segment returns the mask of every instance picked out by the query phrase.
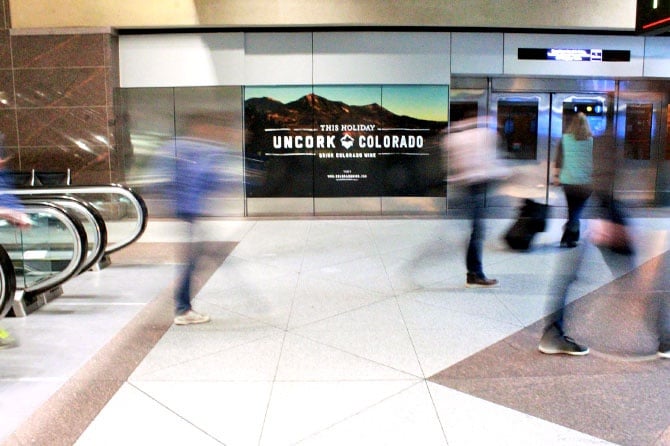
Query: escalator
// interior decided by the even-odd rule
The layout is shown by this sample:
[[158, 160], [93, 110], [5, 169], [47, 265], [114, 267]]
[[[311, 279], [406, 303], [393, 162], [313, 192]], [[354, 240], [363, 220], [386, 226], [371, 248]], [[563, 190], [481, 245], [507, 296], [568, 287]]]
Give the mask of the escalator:
[[16, 289], [16, 279], [14, 267], [10, 258], [6, 250], [0, 245], [0, 318], [4, 316], [11, 309]]
[[10, 193], [22, 198], [42, 198], [46, 199], [66, 196], [75, 197], [90, 204], [95, 207], [103, 218], [108, 231], [107, 244], [105, 251], [105, 257], [135, 242], [143, 233], [146, 228], [148, 217], [147, 207], [142, 197], [131, 189], [120, 185], [111, 184], [109, 185], [79, 186], [63, 185], [30, 186], [18, 187], [0, 193]]
[[8, 254], [15, 271], [16, 281], [16, 295], [12, 304], [0, 316], [8, 312], [16, 316], [25, 316], [62, 293], [61, 285], [71, 278], [85, 271], [98, 268], [109, 263], [109, 255], [135, 242], [143, 233], [146, 227], [148, 215], [144, 200], [132, 190], [118, 185], [86, 186], [56, 185], [29, 185], [0, 192], [13, 194], [21, 199], [33, 223], [32, 228], [21, 230], [4, 221], [0, 221], [0, 243]]
[[0, 244], [9, 256], [14, 269], [16, 288], [16, 295], [9, 307], [3, 310], [13, 312], [13, 316], [25, 316], [60, 294], [60, 286], [72, 277], [80, 273], [88, 256], [86, 231], [78, 216], [73, 211], [45, 201], [25, 204], [25, 212], [30, 217], [32, 224], [30, 228], [24, 229], [17, 228], [4, 221], [0, 221]]
[[24, 205], [28, 204], [41, 203], [46, 201], [69, 210], [77, 217], [82, 224], [85, 230], [88, 242], [87, 247], [87, 256], [85, 261], [81, 268], [80, 273], [87, 270], [96, 268], [99, 262], [103, 259], [107, 245], [107, 228], [104, 219], [98, 210], [89, 203], [78, 198], [70, 196], [54, 196], [35, 198], [29, 197], [21, 199]]

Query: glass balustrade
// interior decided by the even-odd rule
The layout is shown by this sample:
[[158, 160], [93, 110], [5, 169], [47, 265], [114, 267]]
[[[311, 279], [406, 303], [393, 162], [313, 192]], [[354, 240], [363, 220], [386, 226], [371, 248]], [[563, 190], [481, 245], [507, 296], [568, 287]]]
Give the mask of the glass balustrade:
[[[25, 203], [25, 210], [32, 222], [31, 227], [22, 230], [4, 221], [0, 221], [0, 243], [6, 251], [13, 265], [16, 278], [16, 287], [26, 305], [31, 305], [34, 297], [57, 287], [82, 270], [87, 256], [87, 235], [82, 223], [74, 212], [50, 203]], [[25, 309], [19, 309], [20, 315], [25, 315]]]
[[110, 185], [78, 186], [37, 186], [19, 187], [3, 193], [12, 193], [20, 197], [47, 198], [55, 196], [72, 196], [89, 203], [98, 210], [104, 220], [107, 230], [107, 245], [104, 253], [108, 255], [125, 247], [137, 240], [145, 230], [148, 218], [148, 213], [146, 205], [142, 197], [132, 190], [123, 186], [110, 184]]
[[[82, 224], [86, 232], [88, 244], [86, 260], [80, 272], [88, 270], [97, 266], [98, 262], [103, 258], [107, 244], [107, 228], [104, 220], [101, 214], [94, 206], [87, 202], [71, 196], [49, 197], [47, 201], [69, 210], [77, 217]], [[29, 197], [23, 199], [24, 204], [33, 203], [39, 203], [46, 200], [43, 198], [33, 198]]]

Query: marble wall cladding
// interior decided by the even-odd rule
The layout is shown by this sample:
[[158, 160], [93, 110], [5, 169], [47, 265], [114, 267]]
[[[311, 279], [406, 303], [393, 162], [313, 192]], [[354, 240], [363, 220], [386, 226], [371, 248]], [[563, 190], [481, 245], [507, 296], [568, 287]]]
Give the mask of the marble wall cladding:
[[93, 67], [91, 68], [58, 68], [36, 69], [14, 69], [16, 88], [16, 95], [17, 107], [61, 107], [84, 106], [107, 106], [106, 82], [107, 70], [103, 67]]
[[105, 37], [100, 34], [74, 34], [70, 35], [25, 35], [13, 36], [14, 68], [40, 68], [63, 67], [88, 67], [105, 65]]
[[[11, 68], [11, 51], [9, 31], [5, 29], [0, 29], [0, 149], [2, 149], [1, 157], [6, 157], [8, 152], [16, 149], [18, 144], [16, 129], [16, 122], [15, 105], [13, 83], [13, 74]], [[4, 6], [5, 0], [0, 0], [0, 28], [4, 28], [5, 20], [4, 15]]]
[[[122, 180], [123, 168], [114, 148], [113, 90], [119, 86], [118, 63], [118, 38], [109, 32], [97, 33], [35, 35], [31, 34], [7, 35], [4, 42], [0, 30], [0, 131], [7, 132], [6, 151], [15, 154], [9, 169], [20, 171], [40, 170], [61, 171], [71, 169], [73, 184], [99, 184]], [[6, 59], [10, 60], [9, 66], [4, 66]]]
[[[109, 35], [105, 45], [105, 66], [110, 67], [119, 67], [119, 41], [117, 35]], [[107, 88], [107, 104], [110, 105], [114, 104], [114, 88], [120, 86], [120, 69], [107, 69], [107, 85], [114, 86], [111, 88]]]
[[0, 110], [4, 110], [11, 109], [15, 107], [15, 102], [13, 82], [13, 74], [11, 70], [0, 69]]
[[10, 41], [9, 30], [0, 30], [0, 69], [11, 69], [12, 65]]
[[10, 21], [9, 4], [9, 0], [0, 0], [0, 30], [6, 30], [10, 28]]
[[[10, 36], [8, 30], [0, 29], [0, 148], [1, 150], [0, 157], [5, 158], [9, 156], [18, 163], [18, 141], [16, 125], [15, 98], [13, 84], [13, 73], [11, 67], [11, 55]], [[7, 164], [8, 168], [13, 168], [14, 163], [12, 162]], [[5, 21], [0, 21], [1, 25]], [[1, 16], [0, 19], [5, 20]]]
[[17, 109], [17, 119], [20, 147], [46, 147], [74, 146], [79, 147], [86, 152], [90, 146], [106, 145], [109, 140], [107, 120], [107, 107], [51, 107], [43, 108]]
[[[2, 134], [0, 143], [6, 147], [18, 147], [18, 141], [16, 127], [16, 114], [15, 110], [5, 110], [0, 108], [0, 132]], [[5, 156], [0, 153], [0, 157]]]
[[17, 172], [21, 170], [20, 156], [18, 147], [13, 147], [5, 146], [2, 150], [1, 156], [6, 160], [4, 167], [7, 171]]
[[117, 146], [116, 134], [115, 123], [116, 125], [115, 118], [115, 113], [114, 108], [114, 106], [107, 107], [106, 114], [107, 112], [107, 138], [104, 143], [113, 150], [115, 150]]
[[72, 178], [73, 184], [86, 185], [115, 183], [120, 184], [124, 178], [122, 172], [115, 172], [108, 170], [92, 171], [94, 170], [88, 171], [83, 170], [77, 172], [75, 177]]
[[74, 147], [70, 146], [64, 146], [54, 147], [49, 147], [21, 148], [21, 163], [30, 165], [32, 169], [46, 171], [65, 171], [69, 168], [74, 181], [81, 172], [89, 172], [94, 171], [99, 172], [109, 171], [108, 156], [109, 148], [101, 146], [95, 147], [91, 147], [88, 151], [78, 150]]

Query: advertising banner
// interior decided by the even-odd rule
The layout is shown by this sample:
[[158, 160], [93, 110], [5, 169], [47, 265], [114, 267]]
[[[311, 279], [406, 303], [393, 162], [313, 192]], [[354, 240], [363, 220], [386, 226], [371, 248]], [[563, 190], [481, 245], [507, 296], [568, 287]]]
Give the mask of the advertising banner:
[[441, 133], [446, 127], [448, 118], [448, 86], [337, 86], [281, 87], [246, 87], [245, 92], [245, 124], [246, 132], [245, 153], [248, 169], [264, 170], [263, 183], [247, 185], [247, 197], [439, 196], [444, 194], [440, 141]]

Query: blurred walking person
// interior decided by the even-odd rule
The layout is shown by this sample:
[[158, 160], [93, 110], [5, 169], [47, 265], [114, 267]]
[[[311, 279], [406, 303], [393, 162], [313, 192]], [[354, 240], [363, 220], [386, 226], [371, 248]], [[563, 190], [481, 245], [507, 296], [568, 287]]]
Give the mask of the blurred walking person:
[[557, 155], [555, 161], [555, 173], [554, 177], [555, 183], [562, 186], [568, 206], [568, 217], [560, 243], [560, 247], [575, 248], [580, 237], [580, 219], [586, 203], [592, 193], [593, 169], [593, 153], [594, 139], [589, 123], [585, 114], [580, 112], [573, 117], [567, 130], [562, 136], [557, 148]]
[[[577, 248], [580, 236], [580, 219], [586, 203], [592, 193], [593, 171], [593, 135], [586, 116], [580, 112], [574, 116], [558, 144], [555, 165], [554, 183], [562, 186], [568, 206], [568, 217], [560, 243], [560, 247]], [[555, 312], [553, 319], [544, 332], [538, 348], [542, 353], [551, 354], [585, 355], [589, 354], [589, 348], [579, 344], [573, 339], [565, 334], [564, 313], [570, 287], [576, 281], [583, 262], [586, 247], [582, 245], [560, 261], [554, 275], [550, 290], [549, 312]]]
[[578, 343], [565, 333], [565, 309], [570, 289], [583, 271], [584, 257], [587, 250], [586, 243], [578, 243], [580, 236], [580, 219], [586, 203], [593, 193], [605, 211], [605, 217], [591, 223], [591, 239], [599, 248], [607, 250], [603, 254], [606, 259], [613, 254], [630, 257], [626, 262], [632, 268], [632, 255], [634, 251], [628, 234], [627, 223], [620, 205], [612, 196], [611, 187], [616, 179], [616, 167], [619, 162], [610, 135], [601, 136], [599, 144], [595, 146], [588, 119], [584, 113], [579, 112], [574, 116], [559, 143], [556, 161], [556, 183], [561, 184], [565, 193], [568, 206], [568, 217], [560, 244], [562, 247], [577, 248], [559, 260], [549, 292], [548, 312], [553, 314], [553, 318], [545, 329], [537, 349], [546, 354], [562, 354], [580, 356], [587, 355], [590, 351], [588, 347]]
[[198, 219], [207, 215], [209, 195], [223, 188], [225, 181], [223, 173], [226, 148], [220, 141], [220, 127], [209, 115], [195, 114], [185, 118], [183, 134], [161, 148], [157, 164], [159, 175], [168, 177], [168, 182], [160, 187], [170, 200], [176, 217], [186, 223], [188, 240], [184, 260], [184, 264], [175, 295], [175, 311], [174, 324], [179, 325], [199, 324], [209, 322], [211, 317], [192, 309], [192, 284], [198, 269], [198, 265], [204, 253], [205, 242], [199, 239], [199, 230]]
[[465, 119], [452, 124], [442, 144], [447, 153], [447, 168], [448, 172], [447, 181], [460, 186], [466, 190], [468, 199], [467, 207], [471, 224], [471, 229], [466, 252], [466, 287], [493, 287], [498, 286], [498, 280], [485, 276], [483, 265], [483, 247], [485, 239], [485, 224], [483, 218], [485, 200], [487, 191], [492, 184], [509, 176], [509, 169], [500, 163], [496, 156], [498, 133], [493, 120], [485, 117]]
[[658, 323], [659, 345], [657, 355], [661, 358], [666, 359], [670, 359], [670, 299], [667, 295], [661, 297], [662, 300]]
[[540, 352], [547, 354], [564, 354], [578, 356], [586, 355], [591, 351], [588, 347], [578, 343], [572, 338], [565, 334], [565, 308], [567, 304], [568, 295], [572, 285], [576, 282], [583, 263], [587, 244], [582, 243], [564, 257], [559, 261], [550, 286], [548, 305], [548, 312], [553, 314], [553, 318], [543, 332], [538, 348]]
[[670, 295], [667, 291], [670, 284], [670, 280], [667, 273], [670, 267], [670, 255], [664, 254], [657, 267], [654, 281], [652, 291], [657, 292], [657, 290], [665, 290], [665, 292], [659, 293], [659, 305], [657, 325], [658, 345], [657, 356], [664, 359], [670, 359]]

